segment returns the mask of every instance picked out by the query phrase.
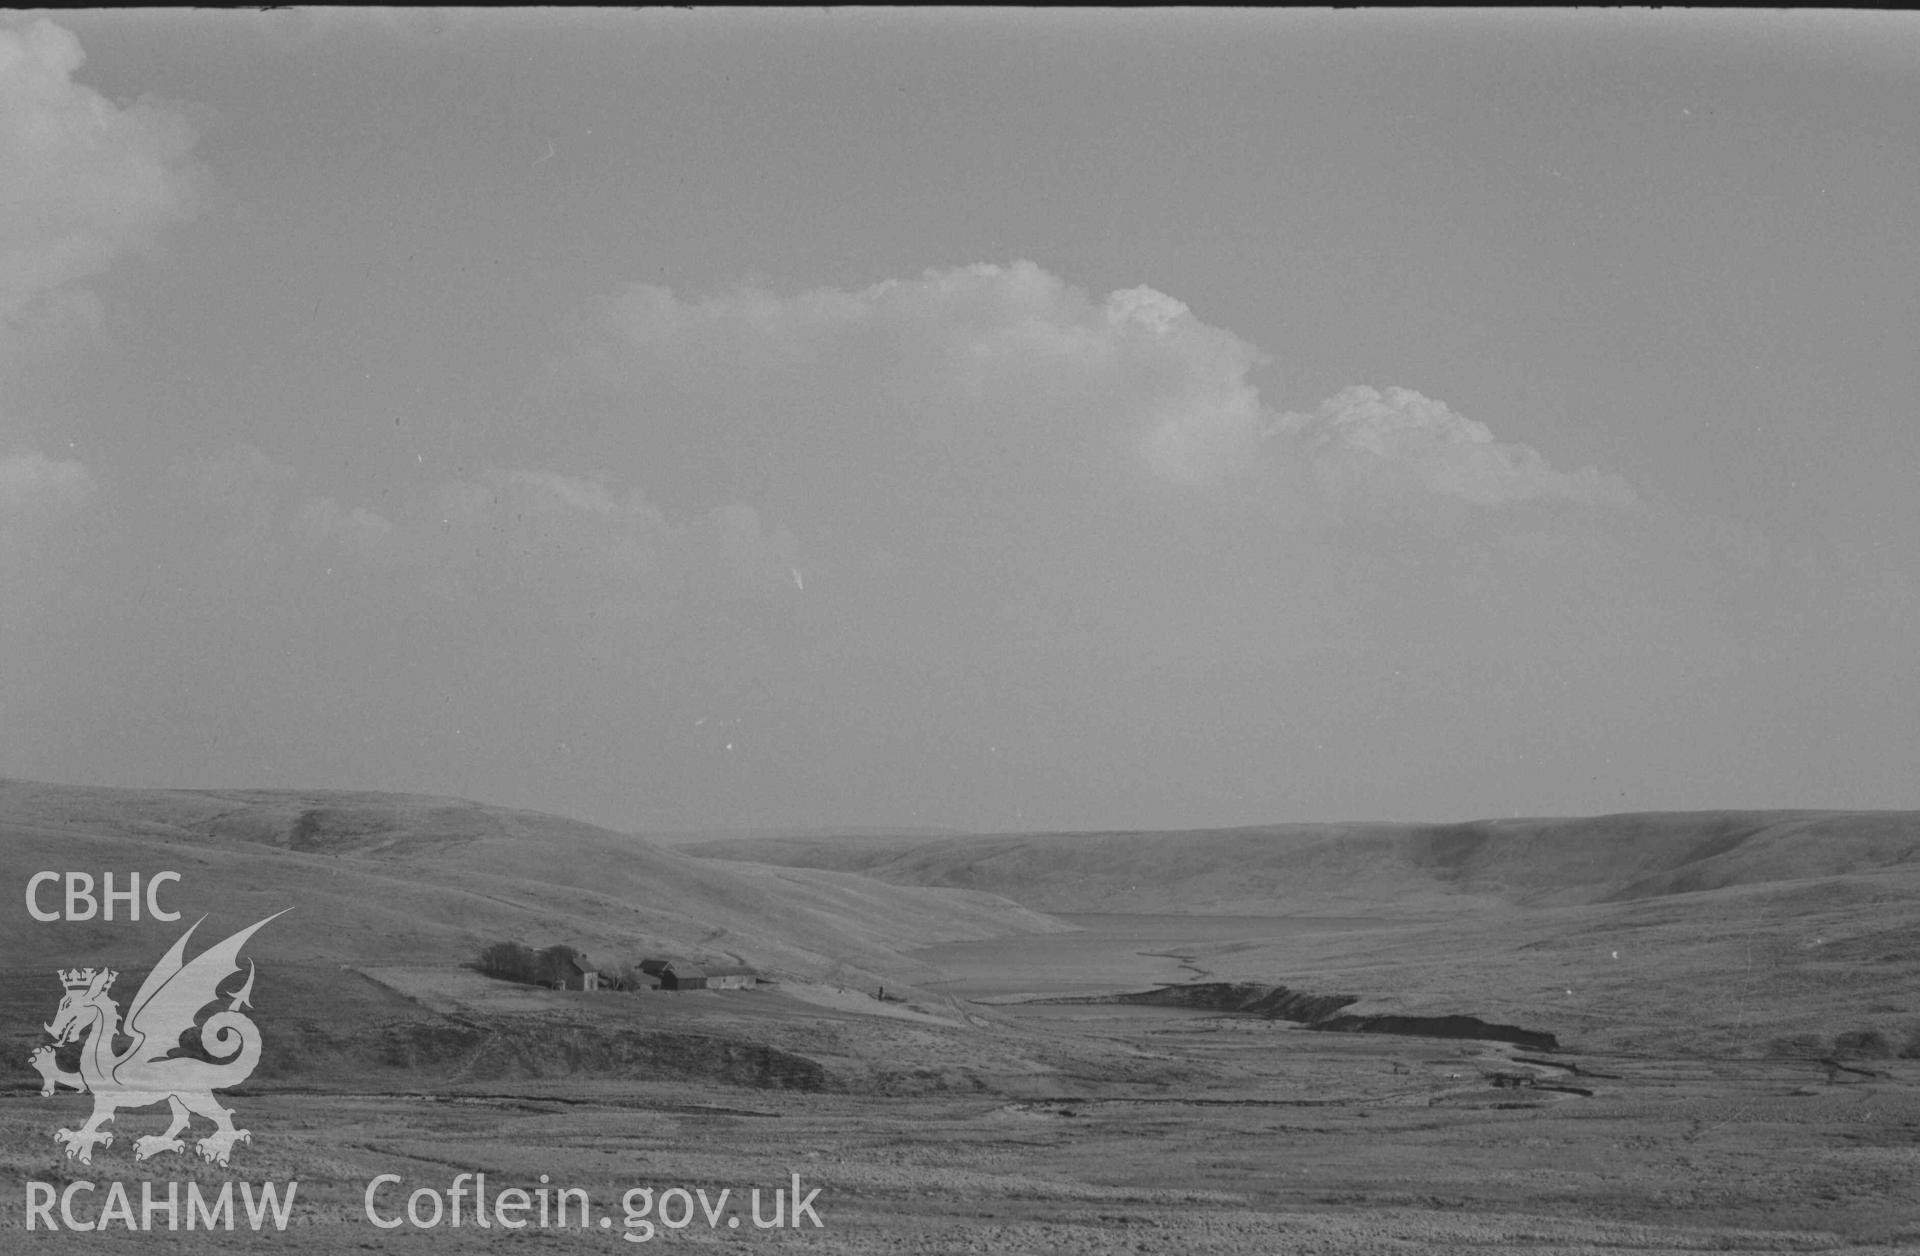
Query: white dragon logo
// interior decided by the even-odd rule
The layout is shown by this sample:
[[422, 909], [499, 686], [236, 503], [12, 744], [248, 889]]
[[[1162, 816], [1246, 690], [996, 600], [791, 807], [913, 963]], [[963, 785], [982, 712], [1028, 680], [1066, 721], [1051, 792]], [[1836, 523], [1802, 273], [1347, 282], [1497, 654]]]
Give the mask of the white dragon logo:
[[[51, 1024], [44, 1026], [55, 1045], [36, 1047], [27, 1060], [43, 1077], [42, 1097], [54, 1095], [59, 1085], [95, 1096], [92, 1118], [79, 1130], [60, 1129], [55, 1136], [71, 1159], [90, 1165], [95, 1145], [110, 1146], [114, 1135], [102, 1128], [120, 1108], [139, 1108], [166, 1101], [173, 1121], [163, 1134], [139, 1137], [135, 1143], [135, 1160], [186, 1149], [180, 1136], [195, 1113], [212, 1121], [217, 1128], [195, 1147], [208, 1162], [226, 1166], [235, 1143], [251, 1141], [250, 1131], [233, 1127], [233, 1110], [221, 1106], [212, 1092], [238, 1085], [251, 1075], [261, 1055], [259, 1027], [239, 1010], [250, 1005], [254, 974], [250, 960], [245, 985], [199, 1027], [199, 1043], [211, 1061], [174, 1054], [204, 1008], [218, 1000], [217, 987], [238, 970], [237, 954], [251, 935], [283, 912], [259, 921], [184, 963], [185, 945], [204, 917], [181, 936], [150, 973], [129, 1005], [124, 1028], [115, 1002], [106, 996], [118, 974], [113, 970], [77, 969], [58, 973], [67, 991]], [[81, 1049], [79, 1072], [67, 1072], [56, 1063], [55, 1049], [92, 1033]], [[114, 1042], [124, 1036], [132, 1044], [116, 1054]]]

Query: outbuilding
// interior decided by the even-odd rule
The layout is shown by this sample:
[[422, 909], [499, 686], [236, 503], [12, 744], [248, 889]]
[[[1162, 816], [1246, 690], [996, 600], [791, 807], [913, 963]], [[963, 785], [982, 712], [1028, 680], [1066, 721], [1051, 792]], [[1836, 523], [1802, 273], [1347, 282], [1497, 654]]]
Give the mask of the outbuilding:
[[662, 988], [666, 990], [679, 991], [706, 989], [708, 984], [707, 974], [702, 968], [683, 961], [668, 961], [659, 974]]
[[548, 985], [561, 989], [593, 991], [599, 989], [600, 975], [585, 953], [564, 944], [547, 948], [542, 954]]
[[707, 989], [750, 989], [756, 986], [758, 982], [757, 974], [750, 969], [743, 966], [709, 966], [705, 969]]
[[630, 992], [658, 991], [662, 985], [658, 974], [645, 972], [638, 964], [624, 969], [620, 976], [619, 989]]

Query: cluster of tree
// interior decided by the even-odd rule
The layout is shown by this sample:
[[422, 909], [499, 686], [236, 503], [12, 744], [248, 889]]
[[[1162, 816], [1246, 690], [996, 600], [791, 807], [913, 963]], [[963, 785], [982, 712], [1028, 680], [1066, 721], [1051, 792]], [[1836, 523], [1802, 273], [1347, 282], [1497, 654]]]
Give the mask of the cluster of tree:
[[538, 950], [517, 942], [498, 942], [485, 947], [480, 954], [478, 968], [484, 973], [495, 978], [526, 984], [554, 987], [578, 984], [576, 960], [583, 955], [577, 948], [564, 944], [558, 944]]
[[[482, 972], [498, 979], [551, 988], [579, 987], [579, 970], [575, 962], [586, 957], [579, 949], [566, 944], [558, 944], [538, 950], [517, 942], [496, 942], [481, 950], [476, 967]], [[599, 988], [603, 990], [627, 991], [655, 988], [658, 982], [643, 975], [636, 966], [602, 963], [592, 967], [599, 977]]]

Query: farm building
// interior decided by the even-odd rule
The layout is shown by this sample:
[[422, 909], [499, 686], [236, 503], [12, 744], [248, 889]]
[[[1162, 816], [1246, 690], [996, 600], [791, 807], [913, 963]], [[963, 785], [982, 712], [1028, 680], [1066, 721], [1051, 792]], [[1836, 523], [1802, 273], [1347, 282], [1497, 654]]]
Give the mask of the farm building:
[[659, 973], [662, 990], [681, 991], [703, 989], [707, 987], [707, 975], [703, 969], [683, 961], [669, 961]]
[[[621, 970], [614, 985], [615, 989], [630, 992], [655, 991], [661, 988], [659, 975], [646, 972], [638, 965], [632, 965]], [[607, 978], [603, 975], [603, 989], [607, 984]]]
[[703, 969], [687, 960], [672, 958], [647, 958], [642, 960], [638, 966], [639, 971], [656, 979], [659, 988], [666, 990], [685, 990], [706, 988], [706, 974]]
[[557, 944], [537, 951], [518, 942], [498, 942], [488, 946], [481, 953], [479, 967], [481, 971], [500, 979], [542, 986], [551, 989], [594, 990], [613, 987], [614, 983], [603, 975], [581, 950], [566, 944]]
[[532, 956], [538, 983], [554, 989], [592, 990], [598, 988], [598, 974], [584, 952], [568, 944], [557, 944], [545, 948]]
[[701, 966], [684, 959], [648, 958], [642, 960], [637, 967], [638, 972], [657, 980], [659, 988], [666, 990], [725, 989], [751, 988], [757, 983], [757, 976], [749, 969], [739, 966], [711, 967]]

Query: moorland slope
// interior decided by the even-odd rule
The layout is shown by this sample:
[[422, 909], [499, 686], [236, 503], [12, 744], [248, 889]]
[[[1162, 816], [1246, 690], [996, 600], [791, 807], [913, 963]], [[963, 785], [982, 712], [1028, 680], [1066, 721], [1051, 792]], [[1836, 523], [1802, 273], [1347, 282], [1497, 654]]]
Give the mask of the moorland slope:
[[570, 942], [600, 959], [655, 953], [745, 962], [775, 973], [815, 979], [908, 981], [925, 970], [901, 951], [935, 942], [1059, 928], [1058, 923], [992, 895], [897, 886], [828, 871], [725, 864], [695, 859], [640, 838], [549, 815], [417, 795], [273, 790], [128, 790], [0, 780], [0, 838], [12, 906], [0, 913], [0, 944], [13, 966], [63, 961], [178, 932], [179, 926], [34, 921], [22, 896], [27, 879], [40, 870], [118, 871], [179, 872], [163, 897], [188, 920], [212, 912], [209, 928], [242, 925], [291, 905], [294, 910], [257, 938], [254, 948], [303, 962], [427, 965], [470, 962], [487, 941]]

